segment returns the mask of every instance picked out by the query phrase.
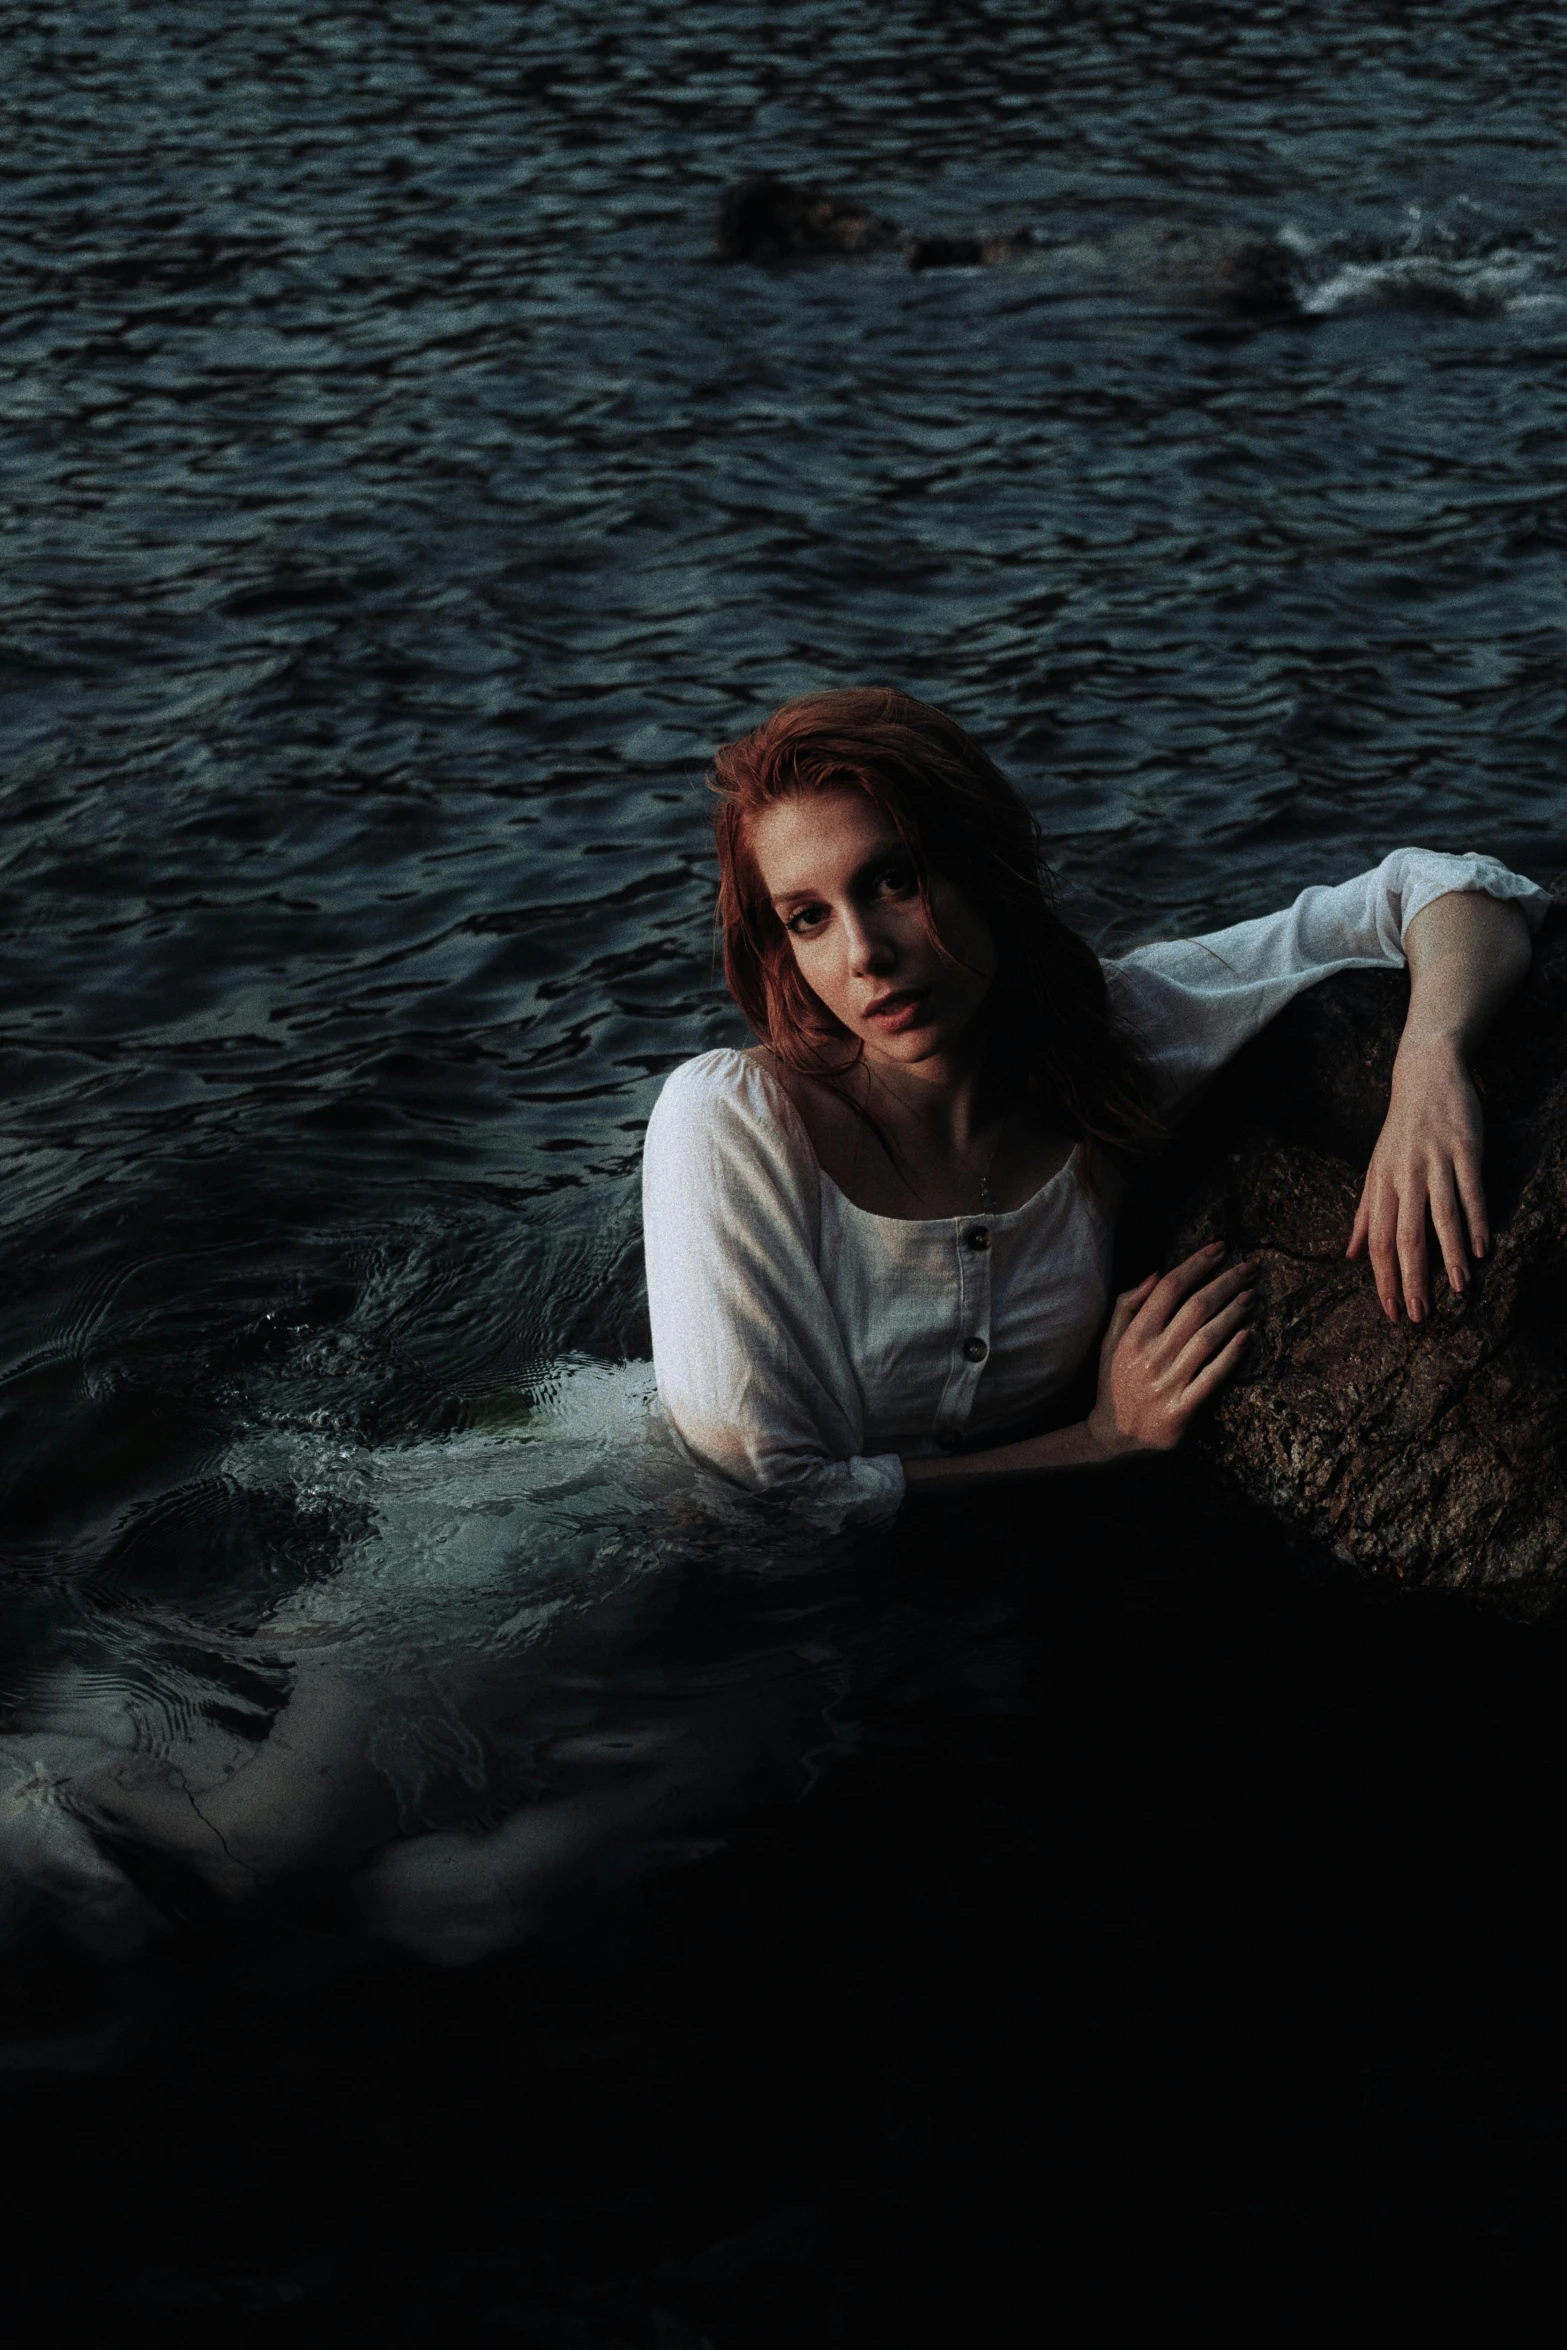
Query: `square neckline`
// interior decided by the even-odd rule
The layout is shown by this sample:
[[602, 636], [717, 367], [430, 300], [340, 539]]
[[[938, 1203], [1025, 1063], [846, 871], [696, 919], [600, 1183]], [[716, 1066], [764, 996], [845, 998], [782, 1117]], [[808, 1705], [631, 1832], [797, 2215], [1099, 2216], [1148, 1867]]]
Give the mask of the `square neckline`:
[[[1070, 1173], [1075, 1178], [1083, 1153], [1082, 1142], [1075, 1143], [1065, 1161], [1027, 1200], [1011, 1210], [974, 1209], [952, 1216], [909, 1218], [888, 1215], [860, 1207], [821, 1166], [810, 1146], [820, 1180], [853, 1215], [902, 1229], [929, 1231], [951, 1226], [984, 1226], [987, 1230], [1010, 1225], [1027, 1214]], [[799, 1119], [792, 1102], [789, 1109]]]
[[977, 1209], [943, 1217], [909, 1218], [886, 1215], [859, 1206], [821, 1165], [815, 1146], [793, 1099], [758, 1048], [739, 1048], [738, 1054], [775, 1095], [816, 1170], [819, 1183], [828, 1187], [845, 1209], [874, 1223], [931, 1231], [947, 1226], [984, 1224], [987, 1228], [1010, 1224], [1028, 1213], [1069, 1173], [1075, 1176], [1083, 1157], [1084, 1145], [1075, 1142], [1065, 1162], [1025, 1201], [1012, 1210], [992, 1211]]

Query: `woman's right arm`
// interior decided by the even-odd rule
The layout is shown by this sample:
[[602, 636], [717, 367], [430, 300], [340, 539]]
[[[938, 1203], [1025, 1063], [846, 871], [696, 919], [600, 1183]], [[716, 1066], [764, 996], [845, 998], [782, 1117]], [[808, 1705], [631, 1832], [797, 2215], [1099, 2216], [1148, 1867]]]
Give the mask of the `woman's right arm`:
[[817, 1262], [820, 1175], [810, 1144], [783, 1090], [752, 1055], [721, 1050], [685, 1064], [670, 1076], [648, 1126], [643, 1173], [644, 1239], [655, 1367], [661, 1400], [687, 1451], [738, 1487], [790, 1504], [825, 1525], [890, 1517], [904, 1497], [904, 1475], [896, 1454], [865, 1455], [861, 1394]]
[[908, 1489], [930, 1492], [1112, 1461], [1139, 1452], [1169, 1450], [1239, 1359], [1249, 1298], [1246, 1265], [1219, 1272], [1217, 1246], [1118, 1298], [1101, 1350], [1098, 1400], [1085, 1422], [1019, 1443], [954, 1457], [866, 1455], [859, 1388], [816, 1263], [819, 1178], [813, 1153], [781, 1090], [748, 1054], [718, 1053], [685, 1065], [670, 1078], [649, 1125], [644, 1160], [644, 1233], [656, 1372], [665, 1411], [690, 1452], [733, 1483], [836, 1525], [891, 1516]]
[[1246, 1285], [1256, 1265], [1247, 1262], [1218, 1271], [1223, 1245], [1215, 1242], [1163, 1276], [1153, 1275], [1118, 1298], [1101, 1348], [1098, 1397], [1085, 1421], [1002, 1447], [949, 1458], [905, 1458], [904, 1473], [910, 1490], [939, 1493], [964, 1489], [976, 1479], [1015, 1479], [1063, 1469], [1099, 1466], [1134, 1454], [1172, 1450], [1182, 1439], [1192, 1419], [1238, 1365], [1250, 1332], [1246, 1319], [1254, 1295]]

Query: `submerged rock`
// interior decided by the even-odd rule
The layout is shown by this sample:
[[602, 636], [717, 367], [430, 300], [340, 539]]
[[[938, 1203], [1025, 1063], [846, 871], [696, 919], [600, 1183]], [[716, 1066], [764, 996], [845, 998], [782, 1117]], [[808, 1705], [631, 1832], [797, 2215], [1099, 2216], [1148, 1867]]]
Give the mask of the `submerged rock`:
[[1006, 234], [987, 237], [933, 235], [907, 238], [904, 244], [904, 256], [909, 267], [916, 271], [933, 268], [987, 266], [1008, 260], [1033, 244], [1032, 233], [1025, 227]]
[[723, 261], [770, 261], [804, 255], [858, 255], [894, 245], [901, 235], [896, 226], [848, 198], [830, 193], [816, 186], [791, 183], [767, 174], [754, 174], [730, 186], [721, 195], [715, 237], [715, 255]]
[[1475, 1066], [1487, 1123], [1486, 1184], [1495, 1242], [1462, 1298], [1433, 1281], [1434, 1310], [1422, 1326], [1384, 1318], [1367, 1262], [1344, 1257], [1367, 1159], [1380, 1127], [1408, 990], [1402, 973], [1343, 973], [1305, 995], [1241, 1056], [1186, 1130], [1157, 1184], [1168, 1262], [1214, 1236], [1261, 1262], [1258, 1323], [1247, 1366], [1222, 1397], [1195, 1446], [1226, 1480], [1317, 1550], [1369, 1577], [1464, 1593], [1518, 1617], [1567, 1614], [1567, 878], [1537, 943], [1533, 979], [1501, 1020]]
[[1298, 316], [1302, 310], [1297, 282], [1298, 256], [1278, 238], [1237, 232], [1224, 227], [1144, 222], [1078, 245], [1056, 248], [1057, 265], [1076, 267], [1082, 275], [1107, 284], [1174, 291], [1214, 307], [1238, 320], [1265, 321]]
[[848, 196], [758, 173], [729, 186], [720, 198], [713, 251], [721, 261], [764, 263], [805, 256], [856, 257], [900, 245], [911, 271], [997, 265], [1031, 252], [1057, 272], [1126, 284], [1175, 286], [1238, 318], [1257, 320], [1296, 314], [1300, 306], [1293, 277], [1295, 256], [1276, 239], [1173, 226], [1136, 228], [1101, 239], [1044, 246], [1028, 227], [992, 234], [905, 234], [898, 226]]
[[1279, 317], [1299, 313], [1301, 305], [1293, 274], [1297, 258], [1278, 239], [1252, 238], [1219, 258], [1214, 271], [1215, 292], [1222, 305], [1239, 317], [1256, 318]]

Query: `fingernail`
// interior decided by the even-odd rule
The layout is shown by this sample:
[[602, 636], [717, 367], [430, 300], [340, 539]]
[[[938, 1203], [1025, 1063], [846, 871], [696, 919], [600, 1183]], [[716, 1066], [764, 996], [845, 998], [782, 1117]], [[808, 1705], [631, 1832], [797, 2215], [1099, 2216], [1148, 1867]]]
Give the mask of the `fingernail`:
[[1225, 1244], [1221, 1241], [1214, 1241], [1204, 1245], [1203, 1253], [1209, 1255], [1223, 1253]]
[[1422, 1301], [1417, 1299], [1410, 1302], [1409, 1313], [1411, 1321], [1417, 1323], [1423, 1320], [1425, 1308]]

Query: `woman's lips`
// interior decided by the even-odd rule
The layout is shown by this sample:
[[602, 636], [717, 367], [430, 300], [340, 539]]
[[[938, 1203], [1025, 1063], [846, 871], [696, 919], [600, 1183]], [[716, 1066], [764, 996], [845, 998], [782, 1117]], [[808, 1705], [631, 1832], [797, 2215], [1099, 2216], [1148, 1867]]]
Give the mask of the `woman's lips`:
[[863, 1017], [889, 1033], [897, 1033], [920, 1024], [929, 989], [913, 989], [892, 992], [867, 1007]]

